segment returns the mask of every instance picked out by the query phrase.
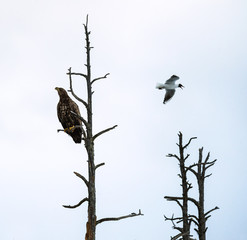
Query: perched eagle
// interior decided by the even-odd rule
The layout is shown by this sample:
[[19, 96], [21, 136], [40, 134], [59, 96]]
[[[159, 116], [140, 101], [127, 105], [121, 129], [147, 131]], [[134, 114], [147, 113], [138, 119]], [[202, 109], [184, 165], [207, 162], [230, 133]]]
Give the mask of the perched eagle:
[[56, 87], [55, 90], [57, 90], [59, 95], [60, 99], [57, 105], [57, 112], [58, 118], [61, 123], [63, 127], [65, 132], [72, 137], [75, 143], [81, 143], [82, 135], [82, 129], [77, 125], [82, 125], [82, 123], [80, 119], [75, 115], [71, 112], [71, 111], [75, 113], [81, 117], [80, 113], [79, 108], [75, 102], [69, 97], [65, 89]]

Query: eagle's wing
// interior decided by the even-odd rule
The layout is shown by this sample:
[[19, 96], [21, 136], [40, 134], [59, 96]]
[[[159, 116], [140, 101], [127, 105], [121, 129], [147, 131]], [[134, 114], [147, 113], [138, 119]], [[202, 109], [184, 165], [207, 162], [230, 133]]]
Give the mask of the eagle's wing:
[[[75, 115], [73, 113], [75, 113], [79, 116], [81, 116], [80, 113], [78, 105], [71, 99], [70, 98], [69, 105], [69, 110], [70, 108], [69, 117], [71, 126], [69, 127], [78, 126], [73, 130], [74, 131], [68, 134], [73, 138], [73, 139], [75, 143], [81, 143], [82, 129], [77, 125], [82, 125], [82, 121]], [[73, 112], [72, 114], [71, 111]]]
[[168, 89], [170, 90], [166, 90], [166, 94], [164, 98], [163, 104], [164, 102], [164, 104], [168, 101], [173, 97], [175, 93], [175, 89]]
[[[75, 113], [79, 116], [81, 116], [79, 108], [77, 104], [71, 99], [70, 100], [69, 104], [70, 106], [70, 111], [74, 112]], [[73, 118], [73, 122], [75, 122], [75, 125], [81, 125], [82, 121], [77, 117], [70, 112], [70, 117]]]
[[63, 127], [63, 128], [67, 128], [71, 127], [75, 125], [81, 125], [81, 120], [73, 114], [72, 115], [71, 111], [75, 113], [80, 116], [80, 111], [78, 106], [73, 100], [69, 98], [68, 101], [64, 102], [59, 102], [57, 106], [57, 112], [58, 118], [61, 123]]
[[67, 122], [67, 117], [69, 110], [68, 104], [63, 102], [59, 102], [57, 106], [57, 114], [58, 118], [61, 123], [63, 127], [64, 128], [65, 128], [69, 127], [68, 120]]

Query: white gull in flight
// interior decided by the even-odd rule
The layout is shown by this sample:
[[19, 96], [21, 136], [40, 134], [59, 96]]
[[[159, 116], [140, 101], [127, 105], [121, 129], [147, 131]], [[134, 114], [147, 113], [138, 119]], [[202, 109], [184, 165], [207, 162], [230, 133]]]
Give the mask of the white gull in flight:
[[184, 89], [182, 88], [185, 87], [181, 84], [175, 84], [175, 83], [179, 78], [178, 76], [174, 75], [172, 75], [164, 84], [160, 83], [158, 83], [156, 84], [156, 88], [160, 90], [165, 89], [166, 91], [166, 92], [163, 103], [165, 104], [168, 101], [173, 97], [175, 93], [175, 89], [178, 88]]

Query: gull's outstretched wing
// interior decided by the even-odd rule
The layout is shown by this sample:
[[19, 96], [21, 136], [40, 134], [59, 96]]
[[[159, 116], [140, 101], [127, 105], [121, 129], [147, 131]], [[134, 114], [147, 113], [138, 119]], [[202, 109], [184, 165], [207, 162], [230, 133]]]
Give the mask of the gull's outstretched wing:
[[175, 93], [175, 89], [170, 89], [172, 90], [168, 89], [170, 90], [166, 90], [166, 95], [165, 95], [163, 103], [164, 103], [164, 104], [168, 101], [173, 97]]
[[179, 79], [179, 77], [175, 75], [173, 75], [165, 82], [168, 83], [173, 83]]

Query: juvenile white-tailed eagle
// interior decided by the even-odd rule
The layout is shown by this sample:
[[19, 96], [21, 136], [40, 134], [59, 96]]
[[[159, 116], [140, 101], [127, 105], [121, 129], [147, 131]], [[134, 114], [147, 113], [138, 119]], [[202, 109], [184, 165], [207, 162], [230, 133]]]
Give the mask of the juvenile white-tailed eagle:
[[65, 132], [72, 137], [75, 143], [81, 143], [82, 135], [82, 129], [78, 126], [82, 125], [82, 123], [80, 119], [75, 115], [71, 112], [71, 111], [75, 113], [79, 116], [81, 116], [80, 113], [78, 105], [69, 97], [65, 89], [56, 87], [55, 90], [57, 90], [59, 95], [60, 99], [57, 105], [57, 116], [63, 127]]

